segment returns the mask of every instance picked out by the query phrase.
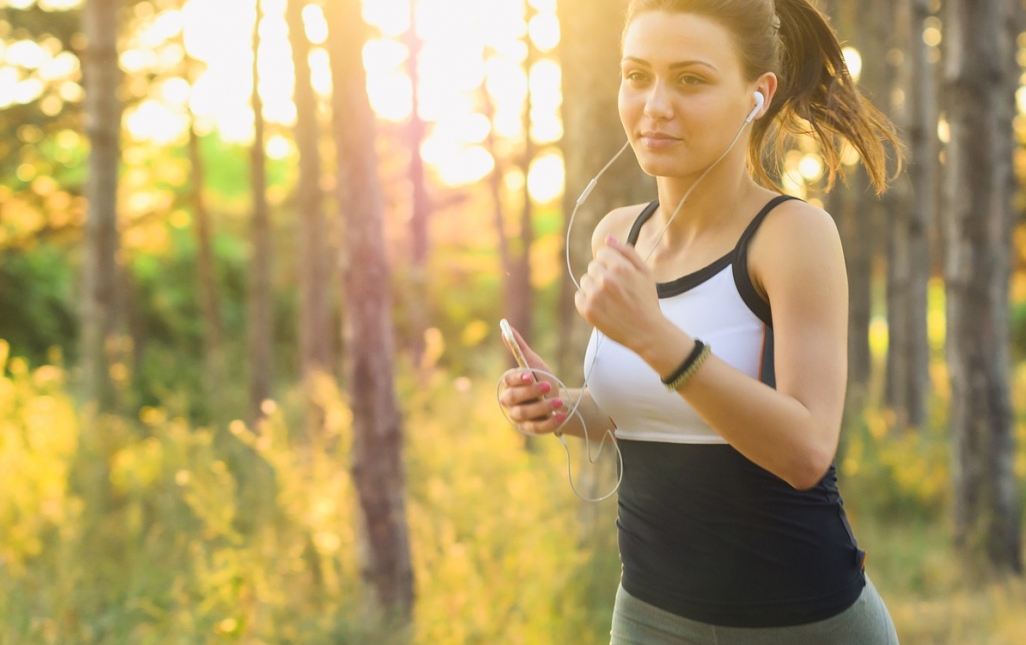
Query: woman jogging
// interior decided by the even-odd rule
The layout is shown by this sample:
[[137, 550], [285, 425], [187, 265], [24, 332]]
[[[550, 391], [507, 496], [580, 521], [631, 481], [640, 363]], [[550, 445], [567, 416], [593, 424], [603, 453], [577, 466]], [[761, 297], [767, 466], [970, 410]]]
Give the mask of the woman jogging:
[[832, 218], [820, 208], [780, 194], [781, 143], [788, 134], [809, 134], [819, 141], [832, 182], [845, 144], [853, 146], [879, 192], [886, 186], [886, 143], [900, 153], [892, 125], [860, 96], [846, 69], [837, 38], [821, 14], [804, 0], [632, 0], [623, 37], [619, 112], [628, 140], [643, 170], [657, 178], [657, 200], [611, 211], [592, 235], [594, 257], [576, 295], [577, 312], [595, 329], [585, 360], [586, 385], [563, 401], [544, 361], [518, 338], [531, 368], [506, 374], [499, 402], [523, 432], [598, 436], [613, 429], [623, 458], [617, 522], [623, 574], [613, 610], [612, 644], [891, 645], [898, 642], [888, 610], [865, 573], [865, 558], [846, 519], [833, 464], [839, 436], [846, 383], [848, 287], [841, 244]]

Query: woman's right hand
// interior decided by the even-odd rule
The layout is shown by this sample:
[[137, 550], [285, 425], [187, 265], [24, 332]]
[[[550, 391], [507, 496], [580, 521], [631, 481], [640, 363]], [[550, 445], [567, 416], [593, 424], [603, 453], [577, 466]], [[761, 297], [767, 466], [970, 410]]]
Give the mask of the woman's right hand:
[[561, 398], [559, 384], [555, 379], [543, 373], [552, 373], [548, 366], [526, 343], [519, 333], [514, 329], [515, 338], [522, 350], [531, 370], [520, 368], [511, 370], [503, 377], [499, 400], [500, 405], [505, 409], [507, 417], [525, 434], [538, 435], [555, 432], [565, 423], [566, 415], [567, 401]]

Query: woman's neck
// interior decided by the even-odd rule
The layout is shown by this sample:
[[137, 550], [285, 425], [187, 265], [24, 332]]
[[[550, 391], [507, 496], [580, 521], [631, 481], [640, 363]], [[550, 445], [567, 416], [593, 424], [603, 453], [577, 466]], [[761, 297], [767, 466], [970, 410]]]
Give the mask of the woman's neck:
[[[743, 210], [742, 206], [756, 195], [761, 189], [748, 174], [742, 165], [722, 163], [700, 180], [701, 174], [685, 178], [662, 177], [656, 178], [660, 205], [652, 223], [661, 231], [666, 229], [658, 245], [664, 248], [684, 245], [728, 223]], [[683, 205], [679, 204], [686, 194], [687, 198]]]

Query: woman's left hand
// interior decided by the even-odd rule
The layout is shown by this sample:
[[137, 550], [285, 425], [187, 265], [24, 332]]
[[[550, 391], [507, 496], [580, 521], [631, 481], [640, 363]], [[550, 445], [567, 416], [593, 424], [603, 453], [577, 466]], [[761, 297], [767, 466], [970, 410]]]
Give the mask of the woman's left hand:
[[575, 296], [576, 308], [583, 318], [605, 336], [625, 346], [630, 348], [644, 330], [645, 323], [657, 324], [664, 320], [659, 305], [654, 277], [650, 269], [632, 246], [619, 243], [615, 238], [610, 237], [597, 252], [586, 273], [580, 281], [581, 288]]

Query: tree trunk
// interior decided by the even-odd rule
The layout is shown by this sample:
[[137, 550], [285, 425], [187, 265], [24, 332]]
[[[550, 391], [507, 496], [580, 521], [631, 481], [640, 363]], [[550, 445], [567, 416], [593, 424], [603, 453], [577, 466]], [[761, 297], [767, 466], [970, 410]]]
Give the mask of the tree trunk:
[[[867, 396], [872, 367], [872, 358], [869, 341], [869, 331], [872, 315], [872, 286], [875, 258], [878, 252], [880, 203], [869, 191], [869, 181], [865, 170], [858, 166], [848, 180], [849, 186], [838, 187], [830, 198], [830, 209], [836, 219], [844, 248], [849, 287], [848, 361], [848, 379], [846, 403], [846, 417], [861, 415]], [[884, 58], [887, 48], [885, 44], [873, 44], [873, 35], [882, 29], [864, 24], [866, 17], [884, 12], [885, 17], [890, 15], [886, 7], [877, 6], [881, 0], [873, 0], [868, 9], [864, 4], [833, 1], [829, 9], [842, 42], [851, 42], [863, 56], [863, 71], [858, 85], [873, 98], [887, 100], [887, 73]]]
[[420, 365], [425, 346], [424, 334], [429, 326], [428, 305], [428, 261], [430, 249], [430, 240], [428, 227], [431, 210], [431, 202], [427, 187], [425, 168], [420, 150], [426, 135], [426, 125], [419, 115], [419, 101], [420, 85], [418, 68], [422, 43], [417, 33], [416, 6], [410, 2], [410, 28], [407, 33], [406, 40], [409, 50], [407, 62], [407, 71], [412, 87], [412, 108], [410, 120], [407, 127], [408, 146], [410, 151], [409, 175], [412, 192], [412, 211], [410, 225], [412, 256], [411, 280], [410, 323], [412, 334], [411, 352], [413, 365]]
[[212, 239], [212, 222], [203, 194], [205, 182], [205, 171], [200, 148], [200, 142], [195, 130], [195, 124], [190, 122], [188, 149], [191, 169], [190, 177], [192, 202], [197, 249], [197, 278], [203, 315], [204, 345], [205, 351], [203, 385], [207, 393], [216, 393], [223, 383], [224, 373], [221, 318]]
[[117, 11], [121, 4], [118, 0], [88, 0], [83, 9], [82, 20], [87, 42], [84, 69], [86, 133], [90, 143], [88, 174], [84, 190], [88, 205], [85, 232], [85, 254], [83, 278], [82, 323], [82, 357], [84, 393], [88, 401], [96, 401], [100, 411], [112, 410], [115, 405], [116, 393], [110, 370], [112, 362], [111, 357], [119, 323], [117, 263], [119, 244], [117, 220], [117, 195], [122, 105], [117, 97], [121, 74], [118, 64], [117, 40], [118, 30]]
[[[503, 177], [506, 167], [505, 160], [499, 156], [499, 147], [494, 132], [494, 128], [490, 128], [485, 141], [487, 149], [494, 159], [494, 166], [486, 181], [493, 208], [492, 215], [497, 234], [500, 269], [502, 277], [503, 295], [502, 311], [504, 317], [510, 318], [514, 298], [512, 294], [513, 275], [517, 272], [513, 251], [506, 231], [503, 192]], [[486, 88], [481, 88], [484, 114], [494, 124], [495, 111], [494, 104]], [[510, 367], [516, 367], [516, 362], [510, 354], [507, 358]], [[519, 322], [511, 319], [511, 324], [516, 327]]]
[[392, 297], [382, 227], [384, 204], [375, 148], [375, 118], [370, 108], [361, 53], [367, 36], [359, 0], [343, 0], [329, 13], [329, 52], [334, 80], [333, 119], [339, 169], [338, 184], [340, 209], [347, 218], [345, 242], [347, 263], [344, 269], [344, 291], [346, 299], [346, 371], [353, 416], [352, 474], [359, 501], [360, 517], [361, 572], [365, 581], [373, 588], [376, 605], [387, 614], [407, 625], [411, 617], [414, 595], [411, 556], [406, 520], [401, 421], [394, 385], [393, 365], [395, 354], [391, 310]]
[[836, 221], [844, 250], [846, 269], [849, 284], [848, 341], [848, 373], [845, 409], [846, 426], [849, 419], [860, 417], [867, 399], [872, 363], [869, 341], [869, 328], [872, 314], [871, 289], [873, 272], [872, 213], [867, 213], [862, 208], [867, 198], [865, 193], [868, 189], [868, 177], [860, 167], [848, 179], [848, 185], [836, 187], [826, 198], [826, 205]]
[[923, 39], [924, 20], [929, 16], [928, 0], [901, 0], [895, 7], [895, 25], [900, 33], [903, 56], [896, 88], [904, 93], [904, 101], [894, 105], [893, 117], [905, 132], [910, 152], [907, 180], [896, 186], [895, 209], [889, 213], [888, 286], [887, 290], [889, 343], [887, 360], [886, 403], [895, 414], [896, 428], [920, 427], [926, 419], [926, 394], [929, 383], [929, 347], [927, 331], [927, 290], [931, 271], [930, 240], [936, 205], [935, 196], [937, 165], [936, 96], [931, 67], [927, 59], [927, 47]]
[[[532, 163], [536, 155], [536, 147], [531, 136], [532, 122], [531, 112], [532, 102], [532, 93], [529, 84], [523, 107], [522, 120], [524, 135], [523, 150], [519, 165], [525, 179], [522, 190], [522, 206], [520, 216], [520, 234], [518, 243], [512, 246], [518, 250], [513, 261], [512, 272], [507, 275], [508, 286], [507, 291], [506, 316], [514, 327], [516, 327], [528, 344], [533, 344], [533, 322], [534, 296], [531, 278], [531, 265], [530, 260], [534, 237], [533, 220], [534, 208], [530, 193], [528, 179]], [[533, 66], [538, 58], [538, 52], [528, 33], [524, 37], [527, 54], [524, 63], [524, 69], [529, 79]], [[525, 8], [525, 23], [529, 24], [536, 11], [528, 4]]]
[[[557, 4], [562, 34], [560, 46], [563, 98], [562, 113], [564, 132], [562, 147], [566, 169], [566, 187], [564, 209], [567, 224], [578, 197], [592, 178], [617, 152], [626, 140], [618, 113], [617, 100], [619, 84], [620, 36], [623, 26], [624, 3], [620, 0], [565, 0]], [[569, 241], [573, 275], [580, 278], [592, 258], [591, 234], [602, 217], [612, 209], [634, 203], [646, 202], [656, 198], [654, 181], [641, 170], [629, 150], [607, 172], [579, 211]], [[559, 328], [557, 370], [566, 376], [581, 374], [581, 367], [590, 328], [577, 314], [573, 303], [574, 287], [568, 274], [561, 283], [558, 314]]]
[[873, 300], [872, 291], [875, 274], [875, 260], [879, 250], [881, 233], [878, 225], [879, 215], [874, 198], [868, 194], [870, 182], [864, 170], [860, 167], [853, 182], [854, 190], [849, 193], [844, 215], [847, 246], [853, 251], [849, 267], [854, 270], [849, 273], [849, 375], [848, 392], [855, 394], [853, 402], [858, 405], [859, 412], [867, 401], [873, 368], [873, 361], [870, 343], [870, 330], [873, 314]]
[[1012, 125], [1017, 77], [1013, 74], [1018, 20], [1013, 19], [1013, 0], [948, 0], [945, 24], [948, 44], [945, 76], [951, 132], [947, 161], [945, 220], [948, 335], [947, 354], [952, 396], [950, 419], [953, 441], [955, 541], [971, 559], [986, 560], [997, 573], [1023, 572], [1020, 509], [1014, 470], [1014, 422], [1009, 382], [1008, 292], [1011, 262], [1014, 131]]
[[286, 12], [295, 73], [294, 98], [297, 114], [294, 132], [299, 154], [299, 174], [295, 197], [297, 215], [298, 253], [300, 292], [299, 324], [300, 348], [300, 371], [305, 395], [307, 435], [318, 432], [323, 423], [323, 412], [315, 402], [315, 387], [318, 376], [332, 372], [332, 319], [328, 296], [331, 281], [327, 257], [327, 229], [323, 205], [323, 195], [320, 185], [321, 166], [319, 148], [319, 126], [316, 98], [312, 84], [309, 62], [310, 44], [306, 36], [302, 14], [305, 0], [288, 0]]
[[253, 63], [252, 72], [253, 84], [251, 102], [254, 115], [254, 139], [251, 150], [251, 182], [253, 214], [251, 228], [251, 248], [250, 281], [248, 297], [248, 344], [250, 364], [250, 418], [254, 425], [263, 417], [262, 403], [271, 396], [273, 369], [273, 300], [271, 271], [272, 253], [272, 234], [269, 208], [266, 198], [266, 174], [264, 144], [264, 123], [262, 111], [262, 102], [259, 92], [258, 54], [260, 41], [259, 28], [263, 16], [259, 0], [254, 0], [256, 7], [256, 16], [253, 32]]
[[[496, 228], [503, 286], [502, 314], [521, 334], [527, 343], [532, 343], [532, 329], [534, 296], [531, 278], [530, 253], [534, 238], [533, 227], [533, 207], [527, 181], [531, 164], [536, 154], [536, 149], [530, 135], [532, 123], [530, 111], [531, 107], [531, 93], [529, 88], [522, 113], [524, 136], [522, 155], [516, 160], [512, 161], [499, 157], [500, 146], [490, 130], [485, 143], [495, 162], [494, 168], [488, 179], [488, 185], [494, 208], [493, 218]], [[519, 221], [519, 237], [513, 237], [507, 234], [506, 210], [503, 195], [503, 176], [510, 164], [515, 164], [523, 174], [522, 204]], [[525, 35], [527, 54], [524, 63], [524, 72], [529, 76], [531, 68], [537, 57], [537, 51], [529, 37]], [[494, 122], [495, 111], [493, 101], [487, 90], [482, 88], [484, 112], [490, 122]], [[528, 6], [526, 20], [530, 20], [533, 10]], [[515, 366], [515, 361], [509, 356], [510, 367]]]
[[[83, 30], [87, 39], [83, 65], [85, 130], [90, 143], [88, 166], [84, 194], [88, 202], [83, 253], [81, 357], [83, 396], [100, 414], [114, 412], [117, 406], [117, 394], [111, 372], [117, 352], [117, 335], [121, 322], [123, 305], [118, 298], [120, 276], [118, 267], [119, 237], [117, 222], [117, 197], [122, 105], [117, 97], [121, 79], [117, 47], [119, 0], [87, 0], [82, 9]], [[84, 427], [69, 480], [74, 495], [84, 505], [82, 541], [76, 551], [89, 555], [97, 566], [85, 567], [79, 581], [94, 591], [72, 605], [79, 615], [96, 616], [107, 615], [115, 600], [105, 590], [112, 586], [109, 572], [114, 570], [110, 556], [124, 546], [120, 533], [112, 534], [100, 518], [109, 518], [115, 510], [115, 496], [110, 475], [112, 432], [98, 415], [87, 414], [82, 417]], [[99, 642], [110, 632], [99, 626], [93, 636]]]

